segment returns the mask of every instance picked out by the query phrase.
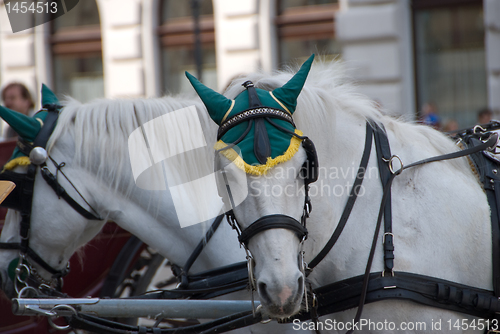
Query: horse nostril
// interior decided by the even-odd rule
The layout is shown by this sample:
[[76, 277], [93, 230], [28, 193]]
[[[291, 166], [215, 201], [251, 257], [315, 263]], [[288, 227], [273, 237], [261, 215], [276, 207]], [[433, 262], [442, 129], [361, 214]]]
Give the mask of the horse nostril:
[[258, 290], [261, 297], [262, 298], [267, 300], [268, 302], [270, 299], [270, 298], [267, 291], [267, 287], [266, 283], [262, 282], [259, 282], [258, 285]]

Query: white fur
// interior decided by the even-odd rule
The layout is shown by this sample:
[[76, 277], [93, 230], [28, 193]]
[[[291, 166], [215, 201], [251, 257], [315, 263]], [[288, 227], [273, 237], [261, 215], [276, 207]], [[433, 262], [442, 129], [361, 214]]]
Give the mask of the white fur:
[[[418, 273], [492, 290], [490, 211], [483, 191], [464, 158], [450, 161], [438, 162], [406, 170], [395, 179], [392, 188], [393, 230], [395, 237], [395, 270]], [[348, 191], [354, 180], [364, 146], [366, 119], [385, 125], [393, 154], [398, 154], [404, 164], [458, 150], [453, 142], [442, 134], [428, 127], [404, 122], [383, 115], [370, 100], [356, 93], [356, 88], [344, 75], [339, 65], [326, 63], [314, 66], [299, 97], [297, 110], [294, 115], [296, 126], [315, 142], [321, 168], [320, 178], [311, 188], [313, 211], [307, 222], [310, 237], [305, 241], [306, 261], [310, 261], [325, 245], [335, 228], [347, 200]], [[337, 243], [328, 255], [314, 270], [309, 279], [315, 287], [362, 274], [365, 268], [374, 231], [382, 193], [376, 162], [376, 153], [373, 145], [367, 175], [363, 183], [364, 193], [358, 198], [348, 222]], [[256, 262], [256, 277], [258, 282], [276, 286], [271, 300], [279, 301], [279, 293], [284, 294], [298, 274], [297, 255], [299, 240], [286, 230], [269, 230], [256, 235], [249, 245]], [[393, 300], [366, 305], [362, 318], [374, 321], [427, 321], [427, 331], [414, 331], [431, 333], [431, 319], [445, 321], [472, 317], [443, 310], [426, 307], [407, 301]], [[302, 208], [303, 195], [299, 194], [293, 198], [272, 196], [254, 199], [250, 196], [235, 212], [238, 219], [244, 228], [264, 214], [285, 213], [297, 219], [297, 207]], [[256, 73], [236, 82], [226, 92], [231, 99], [241, 91], [240, 81], [252, 80], [257, 87], [271, 90], [282, 85], [291, 78], [291, 73], [278, 73], [273, 76]], [[379, 235], [372, 271], [381, 271], [383, 267], [383, 255], [381, 249], [382, 231]], [[264, 180], [267, 187], [288, 185], [297, 188], [297, 179], [268, 178]], [[331, 316], [338, 321], [353, 320], [355, 309]], [[305, 159], [305, 154], [298, 154], [286, 164], [299, 167]], [[297, 306], [292, 313], [273, 313], [277, 317], [285, 317], [297, 311]], [[327, 194], [326, 190], [342, 189], [343, 193]]]

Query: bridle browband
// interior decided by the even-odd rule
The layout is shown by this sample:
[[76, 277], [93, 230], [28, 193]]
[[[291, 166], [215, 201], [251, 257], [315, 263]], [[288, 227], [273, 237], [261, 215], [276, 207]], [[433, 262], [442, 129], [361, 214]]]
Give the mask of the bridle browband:
[[[33, 291], [37, 294], [42, 291], [47, 294], [56, 295], [61, 294], [54, 289], [60, 289], [62, 285], [62, 278], [69, 273], [69, 261], [64, 269], [60, 270], [54, 268], [45, 261], [30, 247], [29, 243], [31, 228], [31, 214], [35, 177], [39, 166], [42, 176], [49, 186], [55, 191], [59, 198], [63, 198], [73, 209], [87, 219], [92, 220], [103, 220], [90, 205], [61, 170], [65, 163], [57, 164], [45, 151], [47, 142], [55, 127], [62, 106], [50, 104], [41, 109], [48, 112], [42, 127], [32, 144], [19, 137], [17, 146], [22, 153], [31, 158], [26, 175], [10, 171], [4, 171], [2, 179], [13, 180], [16, 184], [17, 192], [8, 196], [13, 196], [14, 200], [6, 199], [5, 206], [21, 212], [20, 234], [21, 242], [17, 243], [0, 243], [0, 249], [13, 250], [19, 250], [19, 259], [15, 270], [14, 285], [19, 297], [23, 297], [23, 292], [27, 290]], [[72, 186], [95, 213], [92, 213], [85, 209], [72, 198], [58, 182], [57, 176], [60, 171]], [[32, 266], [30, 260], [39, 265], [53, 276], [51, 281], [44, 280]], [[45, 162], [49, 157], [57, 169], [55, 176], [51, 173]], [[18, 284], [25, 286], [18, 290]]]

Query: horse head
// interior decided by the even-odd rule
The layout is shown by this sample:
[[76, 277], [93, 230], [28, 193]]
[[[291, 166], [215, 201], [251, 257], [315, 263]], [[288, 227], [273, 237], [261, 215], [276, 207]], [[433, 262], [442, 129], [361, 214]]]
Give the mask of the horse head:
[[[97, 212], [92, 212], [92, 199], [88, 185], [83, 177], [75, 178], [71, 168], [62, 170], [66, 164], [71, 165], [74, 149], [74, 140], [67, 138], [57, 145], [47, 155], [47, 142], [57, 122], [61, 107], [55, 95], [44, 85], [42, 89], [42, 110], [32, 118], [0, 106], [0, 115], [19, 135], [19, 141], [11, 159], [5, 166], [1, 178], [16, 182], [16, 191], [5, 200], [4, 204], [11, 209], [7, 213], [1, 237], [3, 251], [0, 260], [1, 287], [8, 297], [12, 297], [20, 293], [23, 288], [29, 286], [38, 288], [42, 285], [53, 288], [60, 288], [61, 278], [69, 271], [68, 262], [72, 254], [81, 246], [92, 238], [104, 226], [104, 221]], [[66, 196], [77, 199], [75, 203], [81, 208], [83, 213], [79, 213], [75, 210], [67, 210], [68, 203], [59, 199]], [[85, 204], [85, 198], [91, 201]]]
[[315, 181], [317, 161], [313, 143], [297, 129], [292, 116], [296, 108], [297, 98], [303, 87], [314, 57], [312, 55], [302, 66], [298, 73], [284, 85], [270, 90], [264, 83], [243, 82], [244, 89], [233, 99], [229, 99], [205, 86], [187, 72], [186, 75], [206, 106], [212, 120], [219, 126], [217, 142], [215, 146], [219, 193], [226, 203], [229, 219], [240, 232], [239, 240], [247, 250], [249, 262], [249, 276], [252, 287], [258, 291], [264, 309], [272, 318], [285, 318], [299, 312], [304, 293], [305, 279], [301, 246], [307, 235], [305, 220], [311, 208], [307, 192], [308, 184]]
[[[154, 99], [113, 100], [98, 100], [83, 104], [71, 99], [66, 102], [58, 115], [57, 122], [45, 150], [33, 149], [47, 155], [35, 164], [28, 156], [31, 152], [16, 151], [13, 159], [6, 166], [11, 170], [0, 174], [3, 178], [18, 177], [20, 182], [15, 189], [20, 190], [27, 174], [34, 180], [32, 202], [10, 207], [29, 212], [29, 241], [25, 249], [30, 248], [22, 262], [16, 260], [19, 256], [19, 247], [24, 237], [19, 233], [23, 214], [10, 211], [1, 236], [2, 244], [15, 244], [14, 249], [1, 249], [0, 254], [0, 266], [2, 288], [11, 297], [25, 285], [16, 278], [21, 274], [35, 273], [38, 281], [30, 285], [38, 289], [39, 282], [57, 288], [60, 275], [64, 274], [67, 262], [75, 251], [93, 238], [102, 228], [106, 220], [111, 220], [138, 237], [170, 260], [183, 265], [204, 234], [212, 220], [199, 220], [203, 224], [181, 228], [172, 193], [166, 180], [155, 178], [165, 176], [157, 170], [166, 172], [167, 163], [163, 161], [151, 165], [150, 155], [135, 157], [129, 152], [130, 136], [144, 128], [147, 135], [150, 129], [163, 146], [182, 150], [186, 144], [179, 140], [181, 132], [191, 132], [195, 120], [206, 126], [209, 120], [200, 101], [170, 97]], [[242, 258], [242, 253], [233, 250], [238, 248], [236, 240], [224, 238], [225, 231], [223, 227], [214, 237], [214, 241], [193, 265], [192, 270], [199, 271], [236, 262]], [[20, 118], [15, 112], [2, 110], [2, 116], [12, 124], [21, 136], [20, 143], [28, 148], [37, 144], [37, 134], [43, 132], [48, 120], [39, 118], [52, 112], [45, 110], [31, 118]], [[178, 110], [193, 107], [195, 111], [192, 117], [170, 117], [166, 129], [160, 126], [147, 127], [150, 122]], [[211, 196], [201, 193], [183, 206], [185, 214], [193, 216], [189, 208], [195, 206], [198, 198], [204, 199], [209, 207], [215, 206]], [[185, 170], [195, 169], [196, 163], [190, 161], [180, 166], [169, 167], [173, 179]], [[138, 162], [147, 168], [138, 178], [134, 180], [133, 160], [146, 159]], [[20, 200], [25, 200], [25, 194], [13, 193]], [[23, 131], [24, 127], [35, 129], [34, 133]], [[142, 187], [147, 183], [155, 189]], [[199, 151], [211, 151], [200, 146]], [[219, 251], [227, 256], [218, 256]], [[174, 144], [169, 139], [177, 139]]]

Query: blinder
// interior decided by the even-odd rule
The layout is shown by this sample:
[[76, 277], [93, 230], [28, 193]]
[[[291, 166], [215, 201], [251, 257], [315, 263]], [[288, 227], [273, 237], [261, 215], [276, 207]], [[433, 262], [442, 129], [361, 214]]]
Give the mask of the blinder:
[[308, 185], [317, 181], [319, 174], [318, 165], [319, 167], [317, 152], [315, 148], [314, 143], [307, 137], [305, 137], [302, 142], [302, 145], [305, 151], [307, 156], [307, 160], [303, 163], [301, 174], [304, 179], [305, 184], [306, 188]]

